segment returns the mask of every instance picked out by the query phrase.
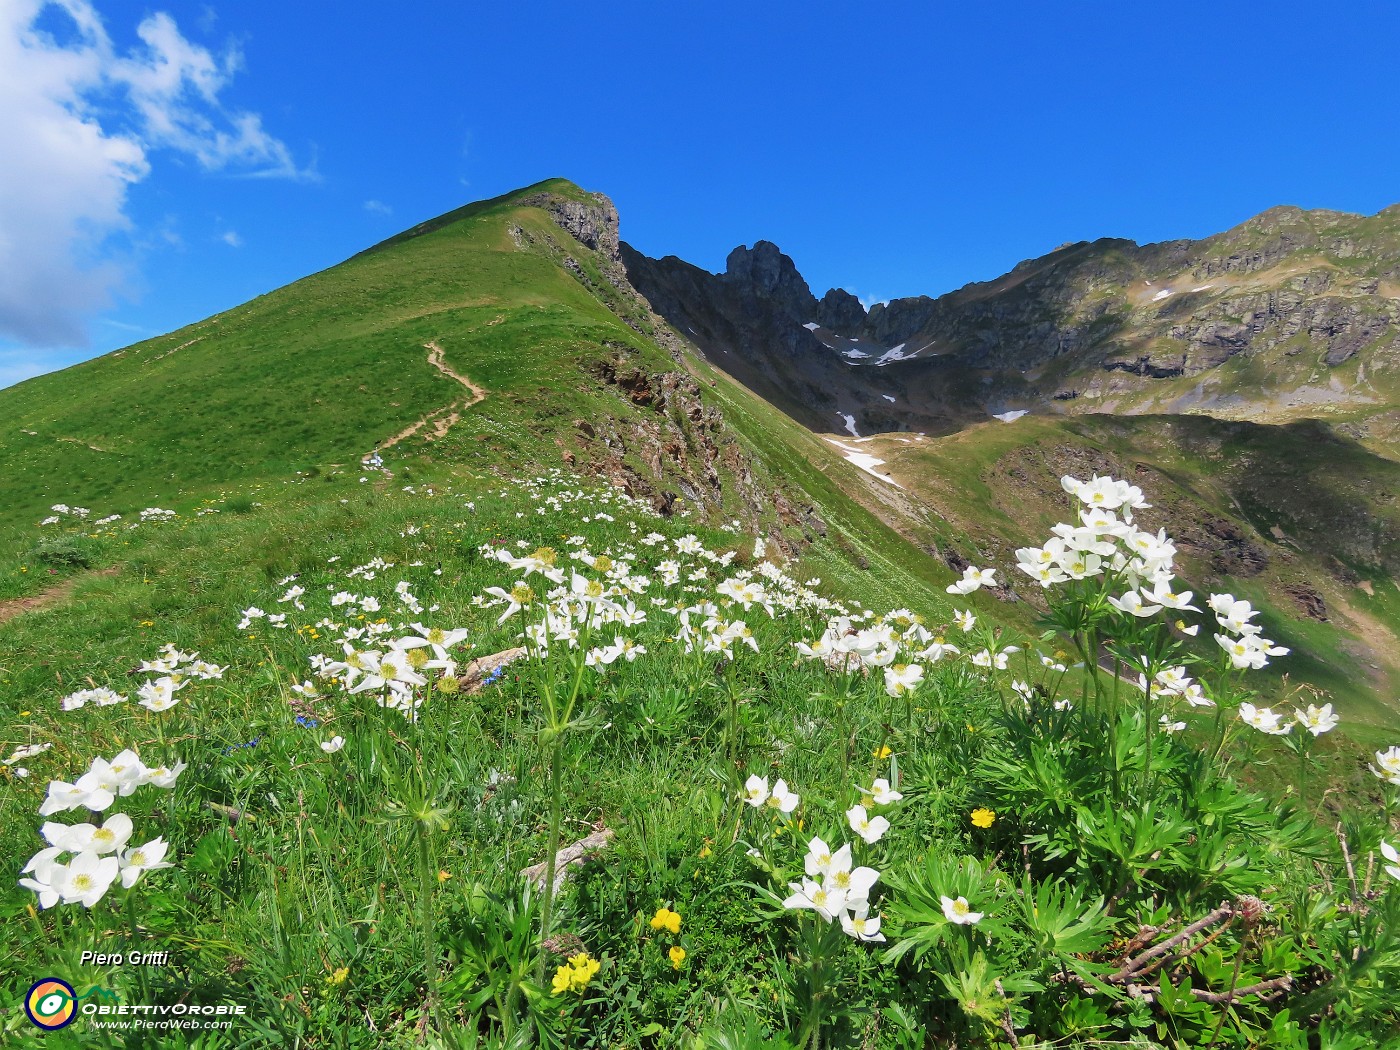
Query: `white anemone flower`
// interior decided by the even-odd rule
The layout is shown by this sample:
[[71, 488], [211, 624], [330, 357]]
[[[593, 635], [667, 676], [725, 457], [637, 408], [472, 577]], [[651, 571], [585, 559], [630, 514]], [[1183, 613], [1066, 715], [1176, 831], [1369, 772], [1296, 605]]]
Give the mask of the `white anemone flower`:
[[1400, 786], [1400, 746], [1392, 746], [1384, 751], [1378, 751], [1374, 753], [1376, 765], [1368, 767], [1375, 776], [1395, 786]]
[[870, 917], [868, 905], [856, 909], [850, 913], [842, 912], [840, 918], [843, 930], [849, 936], [860, 941], [875, 942], [884, 942], [886, 939], [880, 931], [881, 920], [878, 915]]
[[47, 742], [33, 745], [22, 745], [16, 748], [10, 757], [4, 760], [3, 765], [12, 766], [19, 762], [35, 757], [52, 748], [52, 743]]
[[846, 815], [851, 829], [868, 844], [873, 844], [879, 841], [890, 827], [890, 823], [886, 818], [879, 816], [871, 817], [863, 805], [856, 805], [847, 811]]
[[770, 795], [770, 791], [767, 778], [761, 778], [755, 774], [746, 779], [745, 787], [744, 802], [756, 808], [765, 805]]
[[888, 695], [892, 697], [899, 697], [915, 691], [924, 679], [924, 670], [919, 664], [895, 664], [884, 669], [885, 688]]
[[962, 925], [968, 925], [975, 924], [981, 920], [985, 913], [981, 913], [972, 911], [968, 902], [963, 896], [953, 899], [946, 896], [940, 896], [942, 909], [946, 919], [951, 923]]
[[153, 767], [147, 770], [144, 777], [144, 782], [153, 786], [164, 789], [173, 788], [179, 776], [187, 767], [187, 763], [178, 761], [174, 767], [167, 767], [163, 766]]
[[114, 856], [102, 857], [91, 851], [79, 853], [67, 866], [55, 866], [52, 871], [55, 878], [52, 884], [58, 891], [63, 903], [80, 903], [86, 908], [90, 908], [100, 901], [118, 875], [120, 866], [118, 858]]
[[996, 586], [995, 569], [979, 569], [969, 565], [963, 572], [962, 578], [946, 588], [947, 593], [959, 595], [964, 595], [974, 592], [984, 586]]
[[319, 746], [326, 754], [332, 754], [339, 751], [344, 747], [345, 743], [343, 736], [337, 735], [330, 740], [321, 742]]
[[164, 860], [169, 846], [160, 836], [142, 845], [127, 850], [120, 856], [121, 866], [120, 875], [123, 887], [130, 889], [146, 871], [174, 867], [171, 863]]
[[824, 877], [837, 870], [849, 870], [852, 863], [851, 848], [849, 844], [845, 844], [835, 852], [819, 837], [814, 837], [809, 841], [807, 854], [804, 860], [804, 866], [807, 876], [814, 878], [820, 876]]
[[1123, 612], [1142, 618], [1154, 615], [1161, 610], [1162, 606], [1147, 603], [1136, 590], [1129, 590], [1120, 598], [1109, 597], [1107, 600], [1109, 604]]
[[1282, 723], [1282, 715], [1273, 711], [1269, 708], [1259, 708], [1248, 702], [1242, 702], [1238, 710], [1238, 717], [1247, 724], [1264, 733], [1271, 735], [1288, 735], [1294, 723]]
[[[24, 876], [32, 874], [32, 878], [19, 878], [19, 885], [38, 894], [41, 909], [48, 909], [58, 903], [60, 894], [57, 884], [61, 883], [63, 873], [66, 873], [66, 866], [57, 862], [57, 857], [65, 851], [61, 846], [51, 846], [35, 854], [21, 871]], [[56, 876], [57, 869], [63, 869]]]
[[784, 780], [779, 779], [774, 786], [771, 794], [764, 803], [768, 808], [775, 809], [784, 814], [789, 814], [795, 810], [800, 802], [800, 798], [797, 794], [790, 791]]
[[904, 796], [900, 792], [892, 790], [887, 779], [881, 778], [875, 780], [871, 788], [865, 790], [864, 794], [868, 795], [876, 805], [889, 805], [901, 800]]
[[424, 642], [432, 647], [437, 660], [446, 660], [448, 656], [446, 650], [465, 641], [469, 633], [466, 629], [458, 629], [446, 630], [436, 627], [428, 628], [419, 623], [415, 623], [411, 625]]
[[[61, 812], [65, 812], [86, 805], [90, 792], [86, 786], [52, 779], [48, 785], [46, 798], [38, 810], [39, 816], [47, 816]], [[109, 794], [107, 800], [101, 808], [111, 804], [112, 798]]]
[[946, 643], [944, 636], [940, 635], [934, 637], [931, 643], [923, 649], [918, 651], [916, 655], [932, 662], [937, 662], [946, 656], [959, 654], [961, 650], [956, 646]]
[[172, 677], [167, 676], [147, 682], [138, 689], [138, 703], [155, 713], [165, 712], [179, 703], [179, 699], [175, 694], [184, 683], [178, 682]]
[[1170, 581], [1164, 580], [1158, 580], [1154, 585], [1152, 589], [1146, 596], [1152, 602], [1163, 607], [1178, 610], [1201, 611], [1195, 606], [1190, 604], [1194, 596], [1192, 591], [1175, 592], [1171, 590]]
[[846, 893], [833, 887], [828, 888], [822, 883], [818, 883], [811, 879], [804, 878], [800, 883], [790, 883], [789, 888], [794, 892], [782, 902], [785, 909], [812, 909], [829, 923], [835, 919], [836, 915], [844, 911], [846, 903]]
[[877, 870], [866, 866], [851, 868], [848, 849], [845, 853], [846, 862], [844, 866], [832, 865], [832, 869], [823, 880], [823, 885], [830, 889], [834, 888], [846, 894], [847, 907], [857, 907], [868, 902], [870, 890], [881, 875]]
[[1316, 737], [1330, 731], [1339, 724], [1340, 719], [1333, 711], [1331, 702], [1320, 708], [1310, 704], [1305, 712], [1295, 708], [1295, 714], [1299, 723]]
[[86, 823], [71, 825], [47, 822], [41, 827], [41, 834], [51, 845], [73, 853], [92, 852], [100, 855], [117, 852], [125, 846], [133, 831], [133, 822], [127, 814], [115, 813], [108, 816], [101, 827]]

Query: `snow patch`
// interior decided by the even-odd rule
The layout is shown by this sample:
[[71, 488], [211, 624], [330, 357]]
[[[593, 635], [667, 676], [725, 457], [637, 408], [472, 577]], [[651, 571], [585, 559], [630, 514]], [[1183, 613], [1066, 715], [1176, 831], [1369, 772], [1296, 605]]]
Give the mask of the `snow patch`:
[[888, 395], [881, 395], [885, 400], [891, 403], [895, 403], [896, 399], [894, 396]]
[[884, 464], [883, 460], [855, 449], [835, 439], [828, 438], [828, 440], [840, 450], [846, 460], [859, 469], [882, 481], [894, 487], [902, 489], [901, 485], [888, 476], [877, 472], [874, 468]]
[[872, 355], [853, 348], [841, 352], [841, 356], [851, 360], [856, 360], [868, 358]]
[[1213, 286], [1210, 284], [1206, 284], [1192, 289], [1192, 292], [1201, 292], [1209, 289]]
[[1153, 296], [1151, 301], [1159, 301], [1169, 297], [1173, 294], [1172, 289], [1166, 288], [1158, 292]]
[[904, 360], [915, 355], [911, 354], [907, 355], [903, 353], [906, 343], [901, 343], [885, 352], [876, 363], [877, 366], [884, 366], [891, 362]]
[[846, 430], [854, 437], [860, 437], [856, 429], [855, 422], [853, 415], [838, 412], [837, 414], [844, 420]]
[[1028, 410], [1012, 410], [1001, 413], [993, 413], [993, 418], [1009, 423], [1014, 421], [1027, 414]]
[[810, 331], [815, 331], [821, 326], [814, 322], [809, 322], [805, 323], [801, 326]]

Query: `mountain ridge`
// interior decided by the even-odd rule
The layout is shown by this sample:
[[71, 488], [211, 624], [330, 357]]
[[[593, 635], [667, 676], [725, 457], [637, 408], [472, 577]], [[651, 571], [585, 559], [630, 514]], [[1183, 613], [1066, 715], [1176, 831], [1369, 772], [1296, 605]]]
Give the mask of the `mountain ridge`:
[[[1393, 454], [1400, 439], [1400, 421], [1389, 407], [1400, 385], [1400, 207], [1394, 204], [1371, 216], [1279, 205], [1211, 237], [1139, 244], [1121, 237], [1072, 242], [987, 281], [973, 282], [938, 297], [907, 297], [866, 308], [837, 288], [816, 299], [789, 258], [767, 240], [732, 251], [724, 273], [715, 276], [671, 256], [654, 261], [628, 248], [624, 256], [632, 282], [679, 331], [688, 329], [702, 351], [815, 429], [841, 433], [848, 415], [860, 433], [896, 430], [946, 432], [1003, 411], [1207, 411], [1225, 418], [1270, 421], [1328, 415], [1372, 447]], [[1335, 370], [1348, 365], [1362, 369], [1359, 378]], [[889, 372], [877, 379], [866, 372], [872, 364]]]

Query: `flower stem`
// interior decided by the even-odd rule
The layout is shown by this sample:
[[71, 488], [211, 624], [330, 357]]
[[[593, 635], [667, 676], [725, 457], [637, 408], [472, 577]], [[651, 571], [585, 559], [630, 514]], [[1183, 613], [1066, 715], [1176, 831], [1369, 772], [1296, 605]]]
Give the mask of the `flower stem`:
[[550, 795], [550, 821], [544, 885], [542, 889], [540, 946], [536, 970], [537, 983], [543, 987], [546, 967], [545, 943], [550, 935], [553, 916], [554, 892], [557, 854], [559, 849], [561, 800], [560, 793], [560, 756], [562, 736], [556, 735], [550, 743], [550, 768], [549, 773]]
[[445, 1031], [439, 1012], [438, 990], [439, 980], [433, 899], [435, 876], [429, 832], [420, 819], [416, 828], [419, 840], [420, 892], [420, 920], [422, 927], [428, 982], [428, 1009], [439, 1031]]

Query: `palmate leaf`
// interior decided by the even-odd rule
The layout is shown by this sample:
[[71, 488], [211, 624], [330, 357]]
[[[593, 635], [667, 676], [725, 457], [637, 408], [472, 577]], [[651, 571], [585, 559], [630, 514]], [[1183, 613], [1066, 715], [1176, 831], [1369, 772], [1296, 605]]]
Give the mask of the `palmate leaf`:
[[1089, 901], [1083, 888], [1072, 884], [1046, 881], [1035, 887], [1028, 878], [1023, 881], [1021, 892], [1013, 897], [1020, 911], [1020, 917], [1040, 954], [1058, 963], [1077, 967], [1083, 961], [1073, 957], [1091, 954], [1103, 948], [1111, 939], [1114, 920], [1104, 912], [1104, 899], [1101, 895]]
[[1136, 811], [1126, 811], [1106, 802], [1097, 812], [1082, 807], [1076, 811], [1076, 824], [1086, 851], [1114, 860], [1125, 867], [1146, 868], [1156, 865], [1160, 856], [1186, 840], [1191, 830], [1188, 824], [1175, 813], [1165, 812], [1157, 804], [1149, 802]]

